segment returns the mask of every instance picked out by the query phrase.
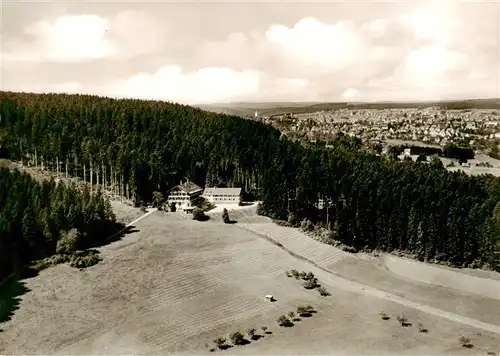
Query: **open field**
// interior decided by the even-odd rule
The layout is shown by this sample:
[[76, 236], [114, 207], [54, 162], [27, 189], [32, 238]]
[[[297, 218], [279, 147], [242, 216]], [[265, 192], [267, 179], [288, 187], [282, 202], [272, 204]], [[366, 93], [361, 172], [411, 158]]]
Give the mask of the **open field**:
[[488, 298], [496, 299], [500, 300], [500, 280], [488, 278], [473, 276], [442, 268], [424, 263], [389, 255], [385, 255], [385, 264], [390, 271], [408, 280], [413, 280], [442, 287], [459, 290], [468, 293], [476, 294]]
[[[24, 294], [11, 320], [0, 325], [0, 354], [163, 354], [167, 353], [192, 354], [209, 353], [204, 344], [237, 330], [244, 332], [250, 327], [267, 326], [272, 333], [248, 345], [229, 349], [226, 354], [430, 354], [483, 355], [500, 347], [500, 324], [498, 300], [475, 303], [474, 296], [434, 287], [440, 292], [430, 296], [427, 301], [418, 300], [429, 293], [421, 283], [406, 281], [398, 288], [398, 278], [369, 262], [325, 245], [331, 253], [321, 250], [316, 241], [271, 224], [267, 218], [255, 217], [260, 223], [238, 223], [230, 225], [214, 222], [197, 222], [182, 214], [155, 212], [135, 224], [135, 231], [121, 240], [100, 248], [104, 261], [81, 272], [64, 264], [44, 270], [36, 277], [24, 281], [30, 291]], [[317, 291], [304, 289], [296, 279], [285, 277], [285, 271], [290, 269], [312, 271], [332, 295], [322, 298]], [[299, 321], [292, 328], [280, 328], [276, 322], [277, 317], [305, 304], [313, 305], [318, 313]], [[461, 333], [471, 338], [474, 349], [461, 348], [457, 340]], [[411, 327], [401, 327], [395, 319], [400, 313], [408, 317]], [[262, 232], [283, 242], [281, 247], [261, 237]], [[440, 304], [455, 305], [452, 313], [436, 309]], [[274, 294], [278, 300], [273, 303], [264, 301], [264, 294]], [[429, 333], [418, 333], [416, 326], [419, 322], [428, 328]], [[250, 219], [252, 209], [233, 212]], [[385, 311], [392, 319], [383, 321], [378, 314]], [[367, 276], [362, 282], [355, 273]], [[288, 253], [293, 249], [302, 259]], [[249, 228], [260, 229], [258, 234], [252, 233]], [[306, 260], [314, 257], [316, 266]], [[294, 240], [301, 240], [301, 244], [293, 245]], [[356, 283], [339, 275], [349, 276]]]

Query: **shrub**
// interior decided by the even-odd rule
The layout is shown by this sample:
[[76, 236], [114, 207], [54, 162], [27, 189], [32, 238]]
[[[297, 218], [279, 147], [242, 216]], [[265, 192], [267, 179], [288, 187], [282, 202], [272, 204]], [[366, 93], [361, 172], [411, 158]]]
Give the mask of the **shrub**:
[[219, 337], [213, 341], [217, 347], [218, 348], [222, 350], [226, 348], [227, 348], [227, 340], [225, 338]]
[[77, 250], [78, 246], [81, 241], [81, 234], [75, 227], [67, 232], [63, 232], [59, 238], [56, 245], [56, 254], [68, 254], [72, 253]]
[[257, 207], [256, 211], [257, 215], [265, 215], [266, 211], [265, 213], [265, 209], [262, 204], [262, 203], [259, 202], [257, 205]]
[[317, 281], [313, 280], [305, 280], [307, 281], [303, 282], [303, 287], [306, 289], [313, 289], [317, 287], [318, 286]]
[[308, 219], [307, 218], [303, 220], [302, 221], [300, 225], [301, 230], [306, 231], [304, 232], [309, 232], [313, 230], [314, 230], [314, 226], [312, 222]]
[[288, 317], [293, 320], [295, 316], [295, 312], [291, 311], [288, 313]]
[[306, 308], [308, 312], [313, 312], [314, 311], [314, 307], [310, 305], [309, 304]]
[[99, 252], [97, 250], [91, 249], [92, 250], [80, 251], [74, 254], [71, 258], [70, 262], [70, 266], [76, 268], [86, 268], [95, 265], [103, 259], [99, 256]]
[[303, 271], [299, 273], [299, 276], [300, 278], [305, 280], [306, 278], [307, 273], [304, 271]]
[[170, 202], [169, 208], [170, 212], [176, 212], [176, 204], [172, 202], [171, 204]]
[[299, 272], [296, 270], [294, 269], [293, 268], [290, 272], [293, 277], [298, 278], [299, 278]]
[[290, 225], [294, 226], [298, 223], [297, 216], [292, 212], [288, 214], [288, 218], [287, 220]]
[[297, 314], [301, 315], [299, 316], [303, 316], [305, 315], [309, 313], [307, 312], [309, 312], [307, 308], [303, 306], [299, 306], [298, 308], [297, 306]]
[[420, 323], [418, 325], [418, 331], [422, 333], [426, 333], [429, 331], [422, 325], [424, 324]]
[[318, 289], [318, 293], [319, 292], [321, 296], [330, 296], [330, 293], [323, 287], [319, 287]]
[[401, 326], [405, 327], [407, 326], [411, 326], [411, 323], [409, 323], [407, 318], [403, 315], [397, 317], [398, 322], [400, 322]]
[[290, 326], [294, 324], [284, 315], [281, 315], [277, 320], [278, 325], [281, 326]]
[[230, 335], [230, 339], [233, 344], [236, 345], [242, 345], [244, 342], [244, 335], [239, 332], [234, 332], [234, 333]]
[[193, 220], [201, 221], [205, 220], [205, 214], [202, 209], [198, 208], [194, 208], [193, 213]]
[[461, 346], [465, 348], [471, 348], [474, 346], [471, 343], [471, 339], [463, 335], [461, 336], [460, 336], [458, 340]]
[[308, 272], [306, 276], [306, 279], [309, 280], [313, 280], [315, 277], [313, 273], [312, 272]]
[[144, 213], [147, 211], [146, 206], [142, 205], [140, 206], [140, 210], [143, 214]]
[[254, 339], [256, 335], [256, 330], [255, 328], [251, 328], [247, 330], [247, 335], [252, 339]]
[[227, 224], [230, 223], [230, 220], [228, 212], [226, 208], [224, 208], [222, 214], [222, 218], [223, 222]]
[[267, 327], [267, 326], [262, 326], [261, 329], [265, 334], [268, 328]]
[[383, 320], [388, 320], [391, 318], [384, 312], [380, 312], [379, 314]]

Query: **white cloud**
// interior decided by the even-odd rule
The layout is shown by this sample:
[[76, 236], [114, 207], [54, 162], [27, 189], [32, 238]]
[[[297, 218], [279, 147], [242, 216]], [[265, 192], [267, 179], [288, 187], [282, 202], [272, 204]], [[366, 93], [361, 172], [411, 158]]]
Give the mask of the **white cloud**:
[[63, 15], [52, 21], [39, 21], [30, 25], [25, 28], [25, 33], [34, 39], [29, 42], [13, 41], [6, 41], [4, 60], [9, 61], [37, 62], [41, 61], [64, 62], [69, 62], [104, 59], [105, 58], [126, 59], [160, 50], [167, 39], [159, 21], [143, 12], [131, 10], [125, 10], [110, 18], [105, 18], [94, 14], [72, 15]]
[[41, 21], [27, 27], [26, 33], [32, 35], [37, 39], [35, 47], [30, 48], [20, 53], [22, 58], [26, 60], [30, 57], [34, 60], [40, 60], [67, 61], [83, 59], [96, 59], [108, 57], [113, 54], [116, 50], [113, 44], [107, 37], [108, 20], [95, 15], [81, 15], [77, 16], [62, 16], [52, 23]]
[[[461, 16], [467, 15], [467, 10], [448, 0], [434, 0], [417, 6], [409, 2], [405, 9], [397, 12], [380, 12], [363, 23], [355, 22], [354, 15], [345, 17], [354, 21], [335, 21], [328, 23], [313, 17], [306, 17], [291, 25], [278, 22], [246, 32], [243, 27], [221, 39], [213, 38], [197, 43], [185, 43], [182, 53], [175, 52], [180, 41], [168, 28], [169, 24], [155, 19], [155, 15], [128, 9], [106, 19], [95, 15], [63, 16], [53, 21], [38, 22], [26, 29], [35, 41], [4, 44], [2, 59], [9, 65], [8, 81], [16, 85], [20, 82], [11, 73], [23, 70], [23, 65], [33, 73], [37, 61], [57, 61], [63, 66], [66, 61], [94, 60], [96, 78], [83, 78], [84, 74], [73, 72], [59, 75], [67, 84], [45, 86], [49, 91], [83, 91], [114, 96], [161, 99], [191, 103], [249, 100], [295, 101], [396, 99], [406, 100], [431, 96], [457, 95], [461, 92], [469, 96], [472, 91], [492, 93], [496, 85], [498, 93], [498, 71], [497, 48], [492, 49], [492, 42], [479, 35], [498, 31], [492, 21], [472, 20]], [[122, 70], [117, 79], [109, 78], [109, 63], [100, 67], [99, 60], [104, 58], [121, 59]], [[178, 25], [176, 31], [184, 41], [194, 37], [189, 28]], [[97, 78], [108, 83], [103, 88], [84, 83]], [[170, 61], [174, 62], [153, 72], [150, 66], [158, 66]], [[29, 64], [11, 61], [30, 60]], [[51, 75], [40, 76], [46, 81]], [[145, 72], [127, 77], [141, 70]], [[470, 41], [472, 30], [474, 41]]]
[[343, 92], [342, 97], [348, 100], [352, 100], [358, 97], [359, 93], [356, 89], [350, 88], [348, 88]]
[[337, 71], [343, 69], [351, 63], [359, 51], [360, 47], [360, 42], [354, 31], [353, 23], [349, 21], [341, 21], [334, 25], [325, 24], [314, 18], [309, 17], [303, 19], [296, 23], [294, 27], [290, 28], [283, 25], [272, 25], [266, 32], [266, 38], [273, 44], [279, 47], [284, 51], [284, 55], [299, 68], [309, 68], [314, 67], [319, 70]]
[[406, 67], [415, 77], [420, 78], [444, 73], [464, 69], [468, 64], [468, 57], [464, 54], [453, 52], [441, 46], [435, 45], [430, 45], [409, 52], [406, 58]]
[[123, 81], [119, 81], [108, 86], [104, 90], [105, 94], [118, 97], [146, 98], [167, 100], [193, 104], [198, 103], [221, 102], [242, 99], [259, 91], [259, 73], [255, 71], [235, 71], [230, 68], [209, 67], [200, 69], [194, 72], [185, 73], [180, 66], [165, 66], [152, 73], [139, 73]]

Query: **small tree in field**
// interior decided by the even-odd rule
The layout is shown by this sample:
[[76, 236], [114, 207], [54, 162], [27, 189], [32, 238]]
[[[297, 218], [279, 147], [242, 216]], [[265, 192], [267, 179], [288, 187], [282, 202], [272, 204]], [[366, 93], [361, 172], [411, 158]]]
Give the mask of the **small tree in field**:
[[266, 333], [268, 328], [266, 327], [268, 326], [262, 326], [261, 329], [264, 333]]
[[474, 346], [471, 343], [471, 339], [462, 335], [458, 340], [461, 346], [465, 348], [471, 348]]
[[220, 337], [216, 339], [215, 338], [214, 343], [217, 347], [218, 348], [222, 350], [226, 348], [227, 346], [227, 340], [225, 338], [221, 337]]
[[222, 214], [222, 216], [223, 222], [227, 224], [230, 223], [230, 220], [228, 212], [226, 208], [224, 208]]
[[244, 342], [244, 335], [239, 332], [234, 332], [234, 333], [230, 335], [231, 342], [235, 345], [242, 345]]
[[205, 216], [206, 217], [203, 211], [199, 208], [194, 208], [193, 213], [193, 220], [201, 221], [205, 220]]
[[281, 315], [277, 320], [278, 325], [281, 326], [292, 326], [293, 324], [285, 315]]
[[409, 323], [407, 318], [403, 315], [399, 316], [398, 315], [397, 319], [403, 327], [411, 326], [411, 324]]
[[160, 210], [165, 200], [163, 195], [162, 193], [158, 191], [154, 191], [153, 194], [153, 207], [157, 208]]
[[321, 296], [330, 296], [330, 293], [323, 287], [319, 287], [318, 289], [318, 293], [319, 292]]
[[295, 317], [295, 312], [291, 311], [288, 313], [288, 317], [293, 320]]
[[251, 328], [247, 330], [247, 335], [250, 337], [248, 338], [255, 339], [256, 337], [256, 330], [255, 328]]

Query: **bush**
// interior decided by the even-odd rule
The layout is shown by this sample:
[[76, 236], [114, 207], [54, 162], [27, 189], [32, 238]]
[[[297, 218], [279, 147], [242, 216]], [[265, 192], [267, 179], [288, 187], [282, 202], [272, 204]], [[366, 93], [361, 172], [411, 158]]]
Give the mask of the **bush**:
[[177, 208], [175, 203], [170, 203], [169, 208], [170, 208], [170, 212], [176, 212]]
[[293, 277], [298, 278], [299, 278], [299, 272], [296, 270], [294, 269], [293, 268], [290, 272]]
[[306, 279], [309, 280], [314, 280], [315, 278], [314, 274], [312, 272], [308, 272], [306, 276]]
[[300, 307], [297, 307], [297, 314], [301, 316], [303, 316], [309, 313], [309, 312], [306, 307], [302, 306], [298, 306]]
[[401, 326], [405, 327], [410, 326], [411, 326], [411, 323], [409, 323], [407, 318], [403, 315], [397, 317], [398, 322], [400, 322]]
[[293, 320], [295, 317], [295, 312], [291, 311], [288, 313], [288, 317]]
[[281, 326], [286, 326], [284, 327], [292, 326], [293, 324], [285, 315], [281, 315], [277, 320], [278, 325]]
[[314, 230], [314, 226], [312, 222], [308, 219], [307, 218], [303, 220], [302, 221], [300, 225], [300, 229], [306, 232], [310, 232], [310, 231]]
[[288, 214], [288, 218], [287, 220], [288, 224], [292, 225], [290, 226], [295, 226], [298, 222], [296, 215], [292, 212]]
[[471, 348], [474, 346], [471, 343], [471, 339], [463, 335], [461, 336], [460, 336], [458, 340], [461, 346], [465, 348]]
[[257, 215], [264, 215], [266, 214], [265, 209], [263, 206], [263, 204], [259, 202], [257, 205], [257, 207], [256, 211]]
[[67, 232], [63, 232], [59, 238], [56, 245], [56, 254], [70, 254], [77, 250], [78, 247], [81, 242], [81, 234], [75, 227]]
[[222, 218], [223, 222], [227, 224], [230, 223], [230, 220], [228, 212], [226, 208], [224, 208], [222, 214]]
[[144, 213], [147, 211], [146, 206], [142, 205], [140, 206], [140, 210], [143, 214]]
[[244, 342], [244, 335], [239, 332], [234, 332], [234, 333], [230, 335], [230, 339], [233, 344], [236, 345], [242, 345]]
[[86, 268], [95, 265], [103, 259], [99, 256], [99, 252], [96, 250], [87, 250], [85, 251], [80, 251], [74, 254], [71, 258], [70, 262], [70, 266], [76, 268]]
[[380, 312], [379, 314], [383, 320], [388, 320], [391, 318], [384, 312]]
[[429, 331], [422, 325], [424, 324], [420, 323], [418, 325], [418, 331], [422, 333], [426, 333]]
[[330, 296], [330, 293], [323, 287], [319, 287], [318, 289], [318, 293], [319, 292], [321, 296]]
[[249, 337], [253, 339], [255, 337], [256, 333], [256, 329], [255, 328], [251, 328], [247, 330], [247, 333]]
[[205, 213], [199, 208], [194, 208], [193, 213], [193, 220], [202, 221], [204, 221], [206, 217]]
[[216, 347], [222, 350], [227, 348], [227, 340], [224, 338], [220, 337], [212, 341], [215, 343]]
[[316, 278], [312, 280], [307, 280], [304, 282], [303, 283], [303, 287], [306, 289], [313, 289], [320, 286], [319, 285], [317, 280]]
[[261, 329], [265, 334], [268, 328], [267, 327], [267, 326], [262, 326]]
[[299, 273], [299, 276], [300, 278], [305, 280], [306, 279], [306, 275], [307, 275], [305, 271], [303, 271]]

